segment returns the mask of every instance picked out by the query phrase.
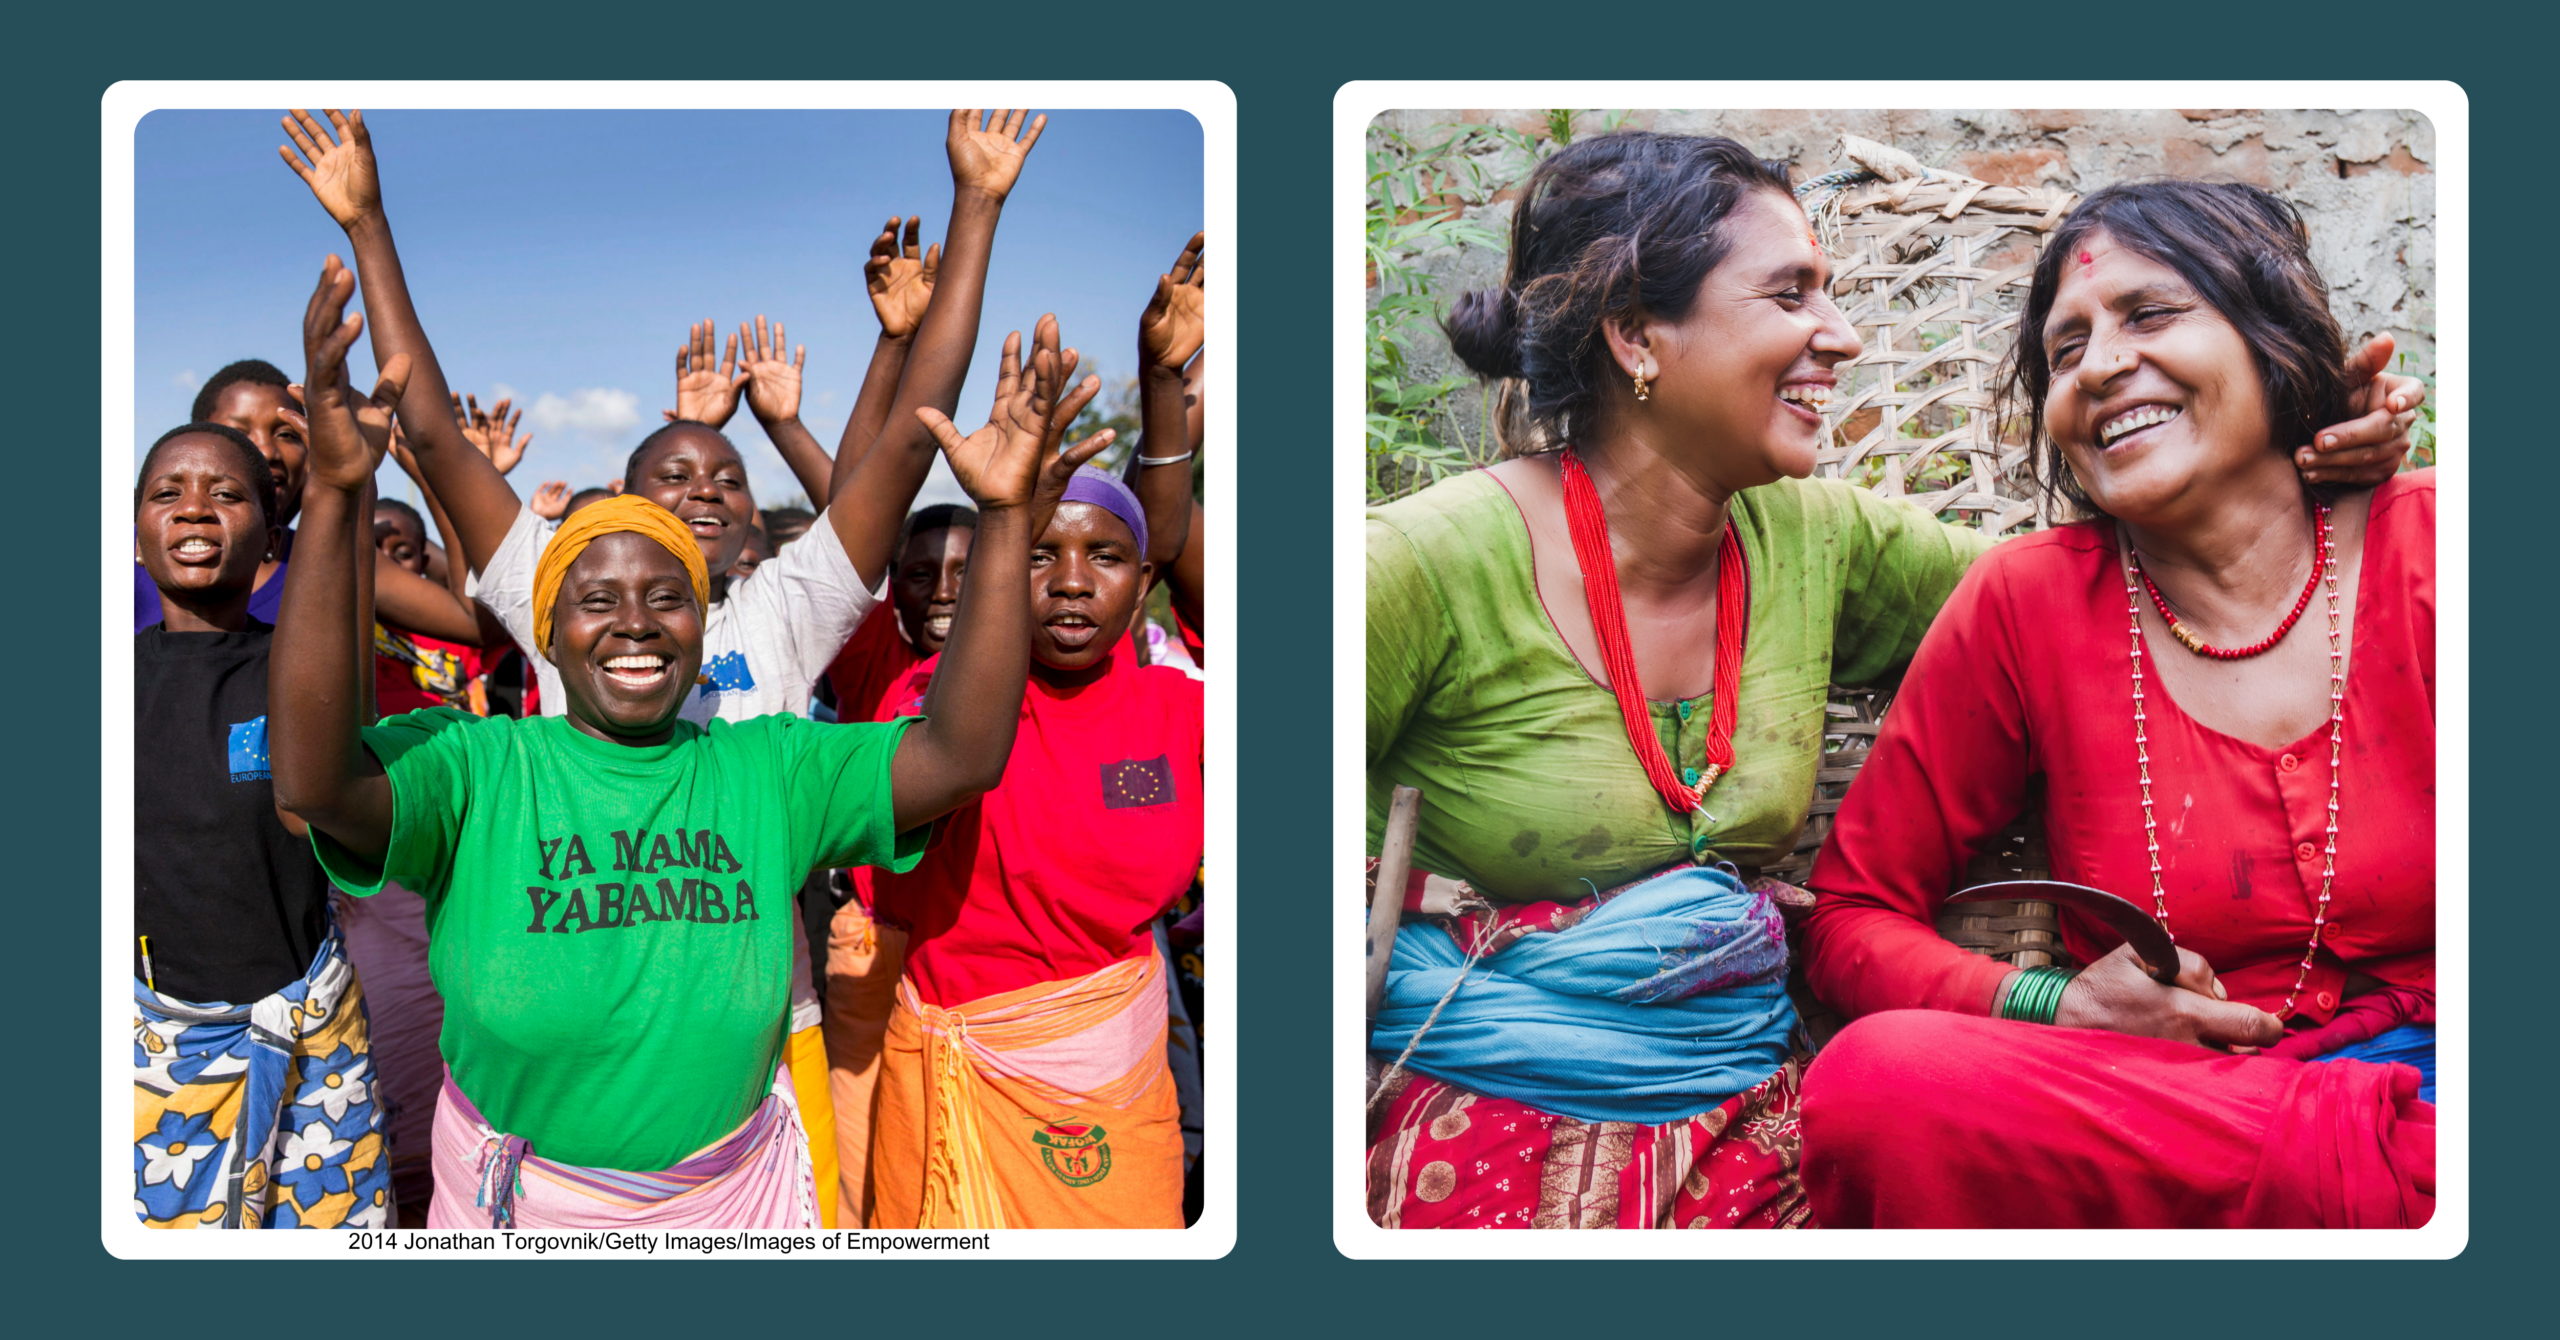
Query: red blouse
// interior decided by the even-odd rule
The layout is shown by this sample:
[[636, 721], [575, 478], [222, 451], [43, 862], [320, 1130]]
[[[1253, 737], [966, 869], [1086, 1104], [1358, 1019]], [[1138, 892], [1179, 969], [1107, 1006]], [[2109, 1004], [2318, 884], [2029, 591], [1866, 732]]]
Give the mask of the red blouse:
[[924, 658], [904, 636], [893, 603], [883, 601], [864, 619], [826, 673], [836, 698], [837, 719], [845, 723], [874, 721], [883, 698]]
[[[1060, 689], [1035, 674], [1028, 681], [1014, 747], [1000, 785], [942, 820], [921, 863], [904, 875], [870, 871], [874, 914], [882, 921], [909, 930], [904, 972], [925, 1002], [949, 1008], [1041, 983], [1071, 979], [1154, 950], [1151, 923], [1198, 875], [1203, 855], [1204, 686], [1172, 668], [1138, 666], [1122, 638], [1107, 659], [1108, 672], [1079, 688]], [[918, 714], [939, 657], [922, 662], [883, 697], [877, 717]]]
[[[2004, 543], [1976, 562], [1928, 632], [1809, 879], [1819, 898], [1806, 935], [1808, 981], [1819, 996], [1853, 1016], [1910, 1006], [1989, 1014], [2008, 966], [1940, 939], [1931, 923], [1971, 856], [2023, 809], [2031, 780], [2045, 783], [2043, 816], [2054, 878], [2107, 890], [2148, 909], [2151, 900], [2133, 735], [2125, 592], [2111, 523], [2082, 523]], [[2432, 470], [2397, 476], [2373, 496], [2350, 635], [2336, 864], [2329, 923], [2295, 1015], [2324, 1022], [2336, 1011], [2349, 967], [2389, 983], [2433, 989], [2435, 956], [2435, 490]], [[2204, 956], [2232, 997], [2275, 1012], [2293, 983], [2318, 900], [2330, 781], [2328, 726], [2285, 748], [2266, 749], [2200, 726], [2176, 706], [2147, 662], [2147, 728], [2165, 902], [2179, 944]], [[2104, 927], [2065, 912], [2065, 946], [2084, 963], [2122, 942]]]

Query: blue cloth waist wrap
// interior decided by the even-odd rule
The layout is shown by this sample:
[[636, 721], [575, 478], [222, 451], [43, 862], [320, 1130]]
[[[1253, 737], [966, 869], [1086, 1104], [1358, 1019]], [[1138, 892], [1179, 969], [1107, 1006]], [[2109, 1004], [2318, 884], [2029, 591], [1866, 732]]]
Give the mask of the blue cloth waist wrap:
[[[1721, 870], [1691, 866], [1657, 877], [1617, 895], [1564, 932], [1531, 934], [1478, 961], [1408, 1060], [1407, 1067], [1467, 1088], [1577, 1119], [1662, 1124], [1702, 1113], [1767, 1077], [1784, 1062], [1796, 1016], [1785, 990], [1787, 963], [1783, 922], [1774, 904]], [[1370, 1047], [1392, 1062], [1458, 976], [1466, 957], [1456, 940], [1436, 925], [1411, 924], [1399, 932]]]
[[2430, 1103], [2436, 1102], [2436, 1027], [2432, 1024], [2404, 1024], [2368, 1039], [2311, 1059], [2320, 1062], [2351, 1059], [2380, 1064], [2394, 1063], [2410, 1065], [2421, 1074], [2420, 1099]]

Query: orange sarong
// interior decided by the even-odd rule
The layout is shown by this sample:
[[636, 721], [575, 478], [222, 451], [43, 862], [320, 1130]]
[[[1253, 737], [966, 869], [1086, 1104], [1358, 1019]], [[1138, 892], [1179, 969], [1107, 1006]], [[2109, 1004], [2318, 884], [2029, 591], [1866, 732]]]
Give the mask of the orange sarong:
[[834, 912], [829, 932], [823, 1026], [829, 1069], [838, 1178], [834, 1191], [837, 1226], [856, 1227], [870, 1224], [873, 1200], [869, 1173], [875, 1092], [880, 1072], [882, 1045], [904, 964], [907, 931], [875, 922], [858, 901], [849, 901]]
[[883, 1228], [1182, 1228], [1183, 1149], [1177, 1100], [1166, 1058], [1166, 982], [1152, 944], [1144, 954], [1084, 976], [1005, 992], [949, 1009], [922, 1003], [910, 982], [902, 979], [883, 1045], [875, 1102], [870, 1177], [875, 1206], [869, 1226]]

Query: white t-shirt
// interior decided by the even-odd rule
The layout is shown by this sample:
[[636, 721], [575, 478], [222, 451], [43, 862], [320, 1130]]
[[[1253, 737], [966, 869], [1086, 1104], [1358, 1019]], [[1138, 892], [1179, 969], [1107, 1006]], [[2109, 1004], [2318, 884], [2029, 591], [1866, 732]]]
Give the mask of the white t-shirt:
[[[711, 606], [706, 624], [701, 678], [679, 712], [681, 718], [701, 725], [715, 719], [738, 721], [771, 714], [806, 716], [814, 685], [886, 591], [886, 577], [878, 592], [863, 589], [830, 519], [822, 514], [801, 537], [743, 579], [730, 579], [725, 599]], [[555, 665], [535, 647], [531, 597], [540, 556], [558, 527], [527, 509], [523, 509], [484, 571], [467, 587], [525, 651], [539, 679], [543, 713], [562, 716], [568, 703]], [[794, 938], [791, 1032], [819, 1026], [820, 1006], [812, 987], [806, 936], [794, 897], [792, 923]]]
[[[725, 599], [711, 606], [706, 624], [701, 679], [685, 700], [679, 717], [701, 725], [715, 719], [738, 721], [778, 713], [805, 717], [815, 684], [886, 590], [864, 590], [829, 518], [822, 514], [804, 534], [744, 579], [731, 578]], [[491, 611], [530, 658], [540, 683], [543, 713], [563, 715], [567, 703], [556, 668], [533, 644], [532, 591], [540, 556], [558, 527], [524, 508], [472, 589], [476, 599]]]

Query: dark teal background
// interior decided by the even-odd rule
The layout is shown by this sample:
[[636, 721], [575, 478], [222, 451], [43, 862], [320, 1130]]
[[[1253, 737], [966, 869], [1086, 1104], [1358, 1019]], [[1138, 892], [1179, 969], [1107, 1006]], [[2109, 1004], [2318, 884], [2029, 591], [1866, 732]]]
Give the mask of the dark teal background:
[[[174, 1327], [270, 1331], [787, 1335], [1378, 1333], [1541, 1335], [1930, 1333], [2291, 1337], [2538, 1331], [2552, 1246], [2552, 833], [2552, 380], [2548, 269], [2554, 249], [2552, 21], [2518, 6], [2333, 4], [2262, 15], [2247, 5], [1849, 5], [1801, 2], [1780, 6], [779, 6], [613, 7], [555, 19], [528, 5], [16, 8], [10, 23], [5, 221], [11, 381], [5, 455], [28, 536], [8, 682], [12, 848], [0, 993], [19, 1022], [9, 1049], [0, 1246], [12, 1331], [150, 1336]], [[1330, 495], [1333, 91], [1350, 78], [1969, 78], [2453, 78], [2472, 99], [2472, 422], [2447, 424], [2446, 456], [2476, 462], [2471, 500], [2473, 581], [2473, 1090], [2472, 1183], [2471, 1247], [2452, 1263], [1373, 1263], [1344, 1261], [1332, 1248], [1328, 923], [1342, 873], [1327, 869]], [[1238, 237], [1220, 241], [1219, 300], [1240, 303], [1240, 348], [1220, 359], [1239, 404], [1239, 440], [1211, 445], [1242, 509], [1217, 517], [1216, 543], [1242, 545], [1238, 608], [1219, 612], [1219, 672], [1240, 677], [1242, 869], [1215, 909], [1238, 920], [1238, 1015], [1239, 1243], [1221, 1262], [567, 1264], [124, 1263], [96, 1239], [97, 866], [89, 857], [98, 786], [96, 695], [96, 452], [130, 455], [97, 426], [99, 97], [115, 79], [308, 78], [1218, 78], [1238, 96], [1242, 195]], [[706, 211], [752, 199], [752, 181], [697, 187], [681, 172], [668, 190], [704, 189]]]

